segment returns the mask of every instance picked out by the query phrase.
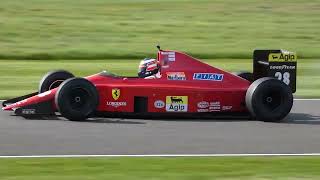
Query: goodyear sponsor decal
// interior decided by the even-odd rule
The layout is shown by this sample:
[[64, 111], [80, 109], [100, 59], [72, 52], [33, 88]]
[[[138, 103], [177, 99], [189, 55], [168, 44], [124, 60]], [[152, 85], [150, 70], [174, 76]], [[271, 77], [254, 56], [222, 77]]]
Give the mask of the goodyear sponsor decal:
[[268, 58], [269, 62], [295, 62], [297, 58], [296, 54], [291, 52], [285, 52], [281, 53], [270, 53]]
[[187, 112], [188, 110], [188, 96], [166, 96], [166, 111], [171, 112]]
[[283, 64], [285, 65], [275, 66], [269, 66], [269, 69], [284, 70], [292, 70], [296, 69], [296, 66], [290, 66]]
[[222, 81], [223, 79], [223, 74], [213, 73], [194, 73], [193, 78], [195, 80], [202, 80], [217, 81]]
[[184, 72], [168, 72], [166, 73], [167, 75], [167, 79], [170, 80], [186, 80], [186, 77]]

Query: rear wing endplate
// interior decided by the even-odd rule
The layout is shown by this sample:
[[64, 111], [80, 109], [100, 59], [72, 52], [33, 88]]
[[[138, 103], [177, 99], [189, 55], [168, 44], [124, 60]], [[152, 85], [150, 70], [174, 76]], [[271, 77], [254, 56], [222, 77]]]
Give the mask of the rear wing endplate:
[[264, 77], [274, 77], [282, 81], [290, 87], [293, 93], [296, 92], [296, 88], [297, 58], [296, 53], [287, 51], [285, 50], [254, 50], [253, 57], [253, 76], [254, 80]]

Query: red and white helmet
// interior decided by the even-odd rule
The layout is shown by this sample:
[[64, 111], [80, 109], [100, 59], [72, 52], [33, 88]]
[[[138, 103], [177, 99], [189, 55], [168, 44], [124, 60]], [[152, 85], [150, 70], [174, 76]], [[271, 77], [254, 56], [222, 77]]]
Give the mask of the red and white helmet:
[[138, 72], [138, 76], [142, 78], [150, 76], [156, 74], [159, 70], [159, 64], [156, 59], [148, 58], [143, 59], [141, 62], [140, 61]]

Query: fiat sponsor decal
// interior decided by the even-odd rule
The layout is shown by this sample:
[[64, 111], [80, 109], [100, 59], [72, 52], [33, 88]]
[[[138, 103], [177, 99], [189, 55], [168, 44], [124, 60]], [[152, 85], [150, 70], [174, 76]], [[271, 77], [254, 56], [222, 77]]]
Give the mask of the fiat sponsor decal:
[[200, 80], [215, 81], [222, 81], [223, 79], [223, 74], [213, 73], [194, 73], [193, 78], [193, 80]]

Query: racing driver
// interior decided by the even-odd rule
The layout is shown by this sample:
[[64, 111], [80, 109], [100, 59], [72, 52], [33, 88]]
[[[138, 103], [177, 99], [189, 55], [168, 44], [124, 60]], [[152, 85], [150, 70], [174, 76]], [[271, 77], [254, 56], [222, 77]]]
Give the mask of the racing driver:
[[155, 59], [151, 58], [146, 58], [142, 60], [141, 61], [139, 65], [138, 74], [138, 75], [140, 78], [151, 79], [156, 79], [161, 77], [160, 71], [160, 66], [159, 62]]

